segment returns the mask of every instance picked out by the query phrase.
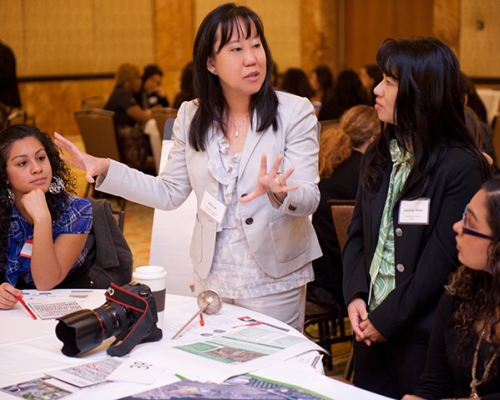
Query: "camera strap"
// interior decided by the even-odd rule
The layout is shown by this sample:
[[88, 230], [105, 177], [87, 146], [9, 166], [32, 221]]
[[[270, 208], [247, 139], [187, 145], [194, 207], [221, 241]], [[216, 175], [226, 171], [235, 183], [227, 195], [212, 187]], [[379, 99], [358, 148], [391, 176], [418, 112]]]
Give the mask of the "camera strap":
[[[156, 323], [150, 310], [148, 302], [142, 297], [122, 288], [111, 282], [110, 287], [105, 295], [107, 301], [118, 304], [129, 309], [134, 315], [136, 322], [132, 328], [123, 335], [116, 336], [116, 339], [107, 350], [108, 355], [121, 357], [127, 354], [148, 335], [150, 329], [157, 329]], [[157, 340], [161, 339], [161, 334], [160, 336]]]

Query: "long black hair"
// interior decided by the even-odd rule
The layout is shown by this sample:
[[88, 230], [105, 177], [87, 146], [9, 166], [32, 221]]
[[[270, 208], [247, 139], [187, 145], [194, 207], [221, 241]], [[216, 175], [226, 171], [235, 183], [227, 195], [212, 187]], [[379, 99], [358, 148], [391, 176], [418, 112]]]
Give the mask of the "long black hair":
[[32, 137], [36, 139], [41, 143], [45, 150], [51, 166], [53, 177], [57, 176], [61, 178], [64, 183], [65, 189], [58, 193], [54, 194], [47, 192], [45, 195], [48, 207], [53, 221], [55, 221], [59, 218], [61, 209], [60, 205], [66, 201], [68, 194], [67, 192], [75, 193], [76, 184], [76, 180], [70, 169], [65, 162], [60, 159], [59, 151], [49, 135], [32, 126], [18, 124], [7, 128], [1, 132], [0, 137], [0, 245], [0, 262], [3, 263], [6, 261], [6, 248], [10, 222], [10, 204], [7, 193], [8, 181], [6, 165], [12, 147], [14, 143], [25, 138]]
[[465, 123], [463, 97], [461, 93], [461, 83], [459, 63], [452, 50], [438, 39], [430, 37], [414, 39], [387, 39], [381, 44], [376, 57], [377, 64], [384, 74], [398, 81], [398, 90], [394, 112], [394, 124], [386, 123], [381, 136], [375, 144], [373, 151], [367, 153], [367, 166], [362, 175], [362, 181], [370, 192], [376, 192], [381, 185], [383, 168], [390, 162], [389, 149], [389, 141], [395, 137], [400, 146], [406, 148], [411, 143], [415, 158], [411, 174], [420, 172], [423, 176], [417, 189], [417, 196], [423, 194], [428, 184], [431, 172], [439, 161], [443, 146], [451, 142], [457, 142], [476, 155], [481, 165], [484, 180], [491, 176], [491, 169], [477, 147]]
[[[189, 144], [197, 151], [206, 151], [206, 136], [209, 128], [214, 124], [225, 132], [224, 114], [228, 107], [218, 77], [207, 70], [207, 62], [209, 58], [213, 58], [227, 44], [235, 30], [241, 35], [243, 30], [240, 24], [243, 23], [246, 29], [247, 40], [252, 34], [252, 28], [259, 37], [266, 55], [266, 75], [262, 86], [259, 91], [252, 96], [250, 102], [250, 115], [257, 114], [257, 131], [262, 131], [272, 126], [276, 132], [278, 125], [277, 109], [278, 105], [278, 98], [272, 87], [271, 78], [273, 62], [270, 50], [264, 35], [263, 26], [261, 21], [257, 14], [247, 7], [230, 3], [219, 6], [208, 14], [199, 27], [195, 41], [193, 53], [195, 90], [198, 96], [198, 107], [191, 124], [189, 135]], [[219, 47], [215, 49], [216, 39], [220, 39]], [[219, 27], [221, 37], [218, 38]]]

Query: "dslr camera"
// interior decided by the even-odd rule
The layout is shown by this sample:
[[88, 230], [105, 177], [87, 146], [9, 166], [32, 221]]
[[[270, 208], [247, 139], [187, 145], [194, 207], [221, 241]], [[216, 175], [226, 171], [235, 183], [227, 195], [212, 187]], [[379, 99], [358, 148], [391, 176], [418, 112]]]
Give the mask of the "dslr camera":
[[111, 283], [105, 294], [106, 302], [95, 310], [84, 309], [66, 315], [58, 319], [58, 323], [56, 327], [56, 335], [63, 343], [62, 353], [67, 356], [76, 357], [100, 345], [102, 341], [112, 336], [116, 339], [107, 350], [108, 355], [121, 357], [127, 354], [139, 343], [159, 341], [162, 337], [162, 330], [156, 326], [158, 319], [155, 300], [149, 287], [143, 284], [132, 282], [121, 287]]

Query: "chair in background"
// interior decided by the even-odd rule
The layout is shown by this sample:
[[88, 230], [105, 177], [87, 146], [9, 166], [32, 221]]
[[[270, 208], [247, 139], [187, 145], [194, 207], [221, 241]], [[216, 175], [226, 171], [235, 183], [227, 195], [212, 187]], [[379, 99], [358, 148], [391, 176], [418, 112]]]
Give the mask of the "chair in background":
[[81, 100], [81, 109], [103, 109], [106, 102], [106, 98], [103, 96], [90, 96]]
[[25, 109], [21, 108], [15, 108], [14, 110], [13, 108], [7, 118], [7, 126], [10, 126], [20, 124], [26, 124], [27, 118], [27, 112]]
[[167, 119], [172, 118], [176, 118], [178, 110], [173, 108], [168, 107], [166, 108], [153, 108], [152, 111], [152, 118], [156, 120], [159, 132], [161, 137], [163, 137], [164, 131], [164, 126]]
[[125, 210], [112, 210], [112, 214], [116, 221], [121, 232], [123, 233], [124, 229], [125, 217]]
[[[84, 110], [79, 110], [74, 113], [77, 124], [87, 153], [97, 157], [110, 158], [116, 160], [120, 160], [120, 154], [118, 148], [115, 131], [114, 120], [113, 118], [115, 113], [111, 111], [94, 109], [86, 109]], [[124, 198], [118, 198], [118, 203], [122, 210], [124, 209], [126, 202]], [[85, 197], [87, 197], [93, 184], [88, 183], [86, 188]]]
[[500, 113], [497, 113], [493, 118], [492, 122], [493, 138], [493, 143], [495, 151], [497, 157], [500, 157]]
[[[304, 334], [317, 343], [323, 348], [330, 353], [333, 345], [339, 343], [352, 341], [352, 335], [346, 333], [346, 328], [344, 319], [348, 316], [346, 307], [338, 308], [334, 308], [328, 305], [310, 301], [306, 302], [306, 313], [304, 327]], [[337, 235], [340, 248], [342, 250], [347, 238], [347, 227], [351, 219], [354, 206], [354, 200], [329, 200], [328, 202], [331, 206], [335, 229]], [[344, 374], [345, 379], [350, 380], [352, 373], [352, 362], [348, 361]], [[317, 324], [318, 330], [318, 336], [307, 335], [306, 328]], [[332, 371], [333, 367], [333, 361], [331, 356], [325, 358], [326, 368]], [[352, 359], [351, 353], [348, 360]]]
[[[351, 222], [354, 208], [355, 200], [329, 200], [328, 202], [331, 207], [332, 217], [334, 222], [335, 230], [341, 251], [343, 249], [348, 237], [348, 226]], [[352, 382], [353, 372], [353, 362], [352, 360], [353, 354], [351, 349], [344, 373], [344, 379]], [[352, 336], [350, 338], [352, 342]]]
[[339, 126], [339, 119], [333, 119], [331, 120], [325, 120], [319, 121], [320, 123], [320, 133], [324, 132], [326, 130], [331, 128], [335, 128]]

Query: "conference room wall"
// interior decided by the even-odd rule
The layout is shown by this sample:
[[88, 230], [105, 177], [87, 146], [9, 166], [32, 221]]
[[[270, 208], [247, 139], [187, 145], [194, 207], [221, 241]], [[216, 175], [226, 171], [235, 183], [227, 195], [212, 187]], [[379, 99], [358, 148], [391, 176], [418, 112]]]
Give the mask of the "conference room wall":
[[[124, 43], [119, 52], [112, 47], [105, 48], [105, 57], [109, 62], [117, 53], [121, 55], [105, 68], [102, 61], [96, 64], [104, 68], [91, 70], [87, 80], [21, 81], [20, 88], [23, 105], [36, 120], [38, 126], [49, 133], [58, 130], [66, 136], [78, 133], [72, 112], [79, 108], [80, 100], [89, 95], [108, 95], [114, 83], [112, 74], [120, 62], [135, 61], [142, 63], [155, 62], [161, 66], [165, 73], [163, 86], [172, 100], [177, 89], [181, 69], [190, 58], [194, 35], [201, 19], [210, 8], [225, 1], [205, 0], [70, 0], [9, 0], [2, 3], [2, 22], [0, 26], [0, 39], [11, 46], [18, 57], [18, 69], [21, 80], [40, 76], [55, 75], [45, 70], [44, 53], [49, 60], [49, 52], [37, 51], [37, 63], [31, 62], [31, 52], [25, 52], [26, 48], [38, 48], [29, 41], [51, 34], [53, 44], [58, 45], [57, 30], [62, 43], [68, 43], [64, 30], [57, 26], [59, 20], [80, 21], [74, 15], [89, 19], [89, 3], [94, 8], [104, 7], [120, 15], [137, 15], [141, 23], [130, 24], [130, 18], [114, 18], [109, 26], [125, 32], [132, 30], [136, 35], [145, 39], [134, 43], [143, 43], [140, 59], [135, 58], [137, 45], [129, 46]], [[478, 10], [488, 10], [488, 19], [500, 13], [500, 3], [493, 0], [372, 0], [247, 0], [237, 2], [252, 7], [261, 15], [276, 62], [282, 71], [291, 66], [298, 66], [309, 72], [314, 66], [323, 63], [330, 65], [335, 73], [344, 67], [357, 68], [372, 61], [378, 45], [384, 37], [406, 35], [435, 35], [446, 41], [460, 55], [460, 31], [462, 22], [474, 20]], [[42, 10], [50, 34], [40, 30], [38, 35], [28, 37], [24, 19], [28, 15], [34, 19], [39, 13], [27, 11], [36, 6]], [[486, 18], [486, 29], [481, 33], [482, 43], [489, 44], [489, 54], [500, 58], [500, 52], [494, 50], [490, 37], [491, 25]], [[81, 49], [89, 48], [89, 36], [72, 34], [71, 46]], [[81, 65], [73, 59], [67, 62], [47, 63], [52, 65], [79, 66], [75, 70], [67, 69], [61, 75], [79, 74]], [[459, 58], [480, 59], [472, 50], [468, 50]], [[109, 76], [98, 80], [93, 73], [104, 73]], [[65, 49], [59, 51], [59, 59], [65, 54]], [[120, 25], [121, 20], [129, 24], [125, 27]], [[353, 27], [360, 31], [353, 36]], [[71, 50], [68, 54], [83, 55]], [[479, 1], [480, 7], [472, 6]]]

